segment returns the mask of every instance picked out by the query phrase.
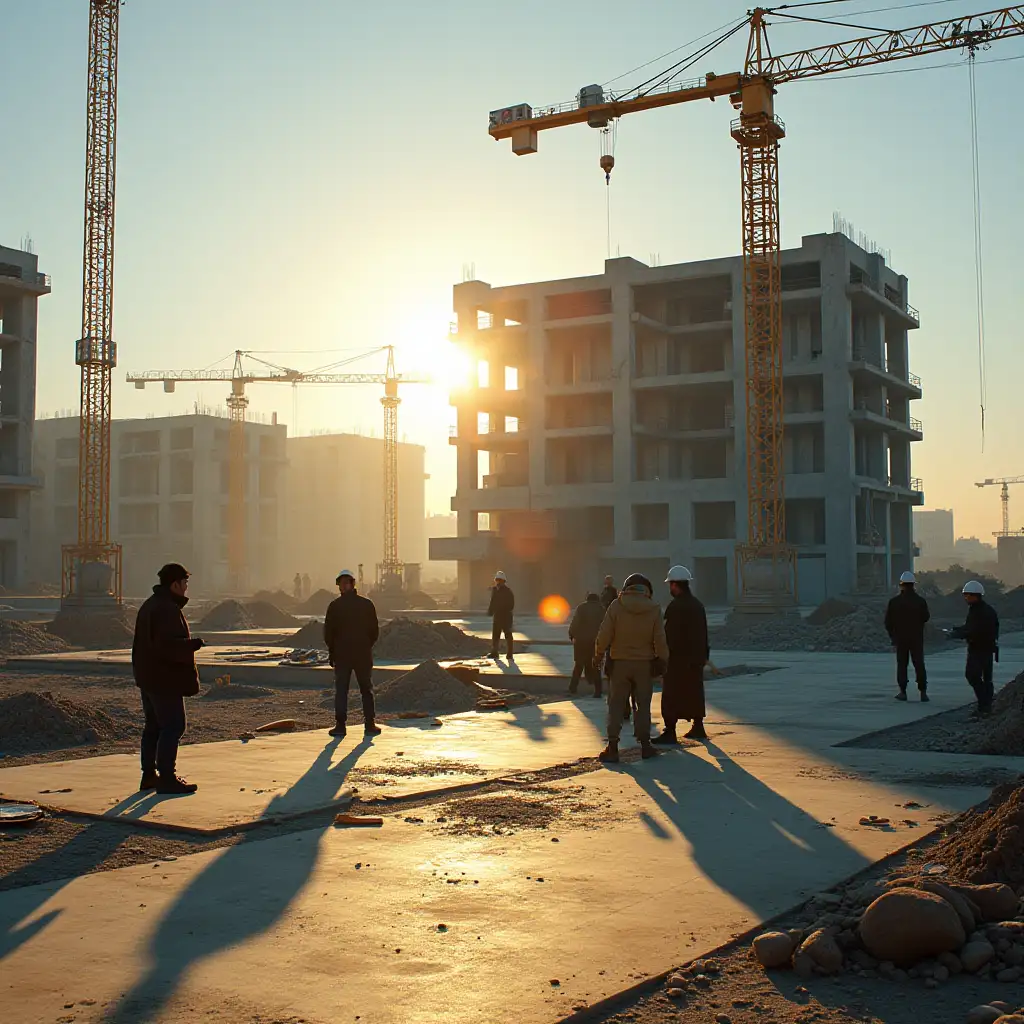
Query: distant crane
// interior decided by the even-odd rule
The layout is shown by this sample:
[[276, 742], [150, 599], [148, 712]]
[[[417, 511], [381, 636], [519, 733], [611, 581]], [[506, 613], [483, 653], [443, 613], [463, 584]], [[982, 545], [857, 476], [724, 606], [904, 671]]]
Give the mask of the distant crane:
[[[166, 393], [173, 393], [178, 382], [231, 381], [231, 392], [227, 399], [229, 417], [228, 588], [237, 595], [243, 593], [247, 585], [245, 415], [249, 401], [244, 389], [251, 383], [324, 384], [383, 384], [384, 392], [381, 402], [384, 408], [384, 556], [377, 568], [377, 587], [383, 590], [401, 589], [403, 569], [398, 553], [398, 429], [399, 384], [430, 383], [430, 378], [396, 374], [393, 346], [385, 346], [387, 361], [385, 373], [340, 373], [322, 372], [343, 363], [308, 372], [275, 365], [258, 358], [251, 351], [235, 350], [233, 369], [184, 370], [180, 371], [153, 370], [127, 374], [127, 381], [142, 390], [150, 383], [161, 382]], [[256, 372], [245, 370], [243, 357], [259, 364], [265, 369]], [[350, 363], [370, 353], [363, 353], [342, 362]]]
[[1014, 476], [1016, 477], [989, 478], [976, 484], [978, 488], [996, 485], [1001, 485], [1002, 529], [999, 533], [994, 533], [995, 536], [1009, 536], [1014, 534], [1010, 529], [1009, 510], [1009, 485], [1024, 483], [1024, 476]]

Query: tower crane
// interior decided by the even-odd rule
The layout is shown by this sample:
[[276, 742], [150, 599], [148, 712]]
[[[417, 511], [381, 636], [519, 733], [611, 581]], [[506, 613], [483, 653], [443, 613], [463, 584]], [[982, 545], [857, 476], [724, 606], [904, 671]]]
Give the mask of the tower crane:
[[117, 349], [112, 337], [113, 299], [118, 37], [120, 0], [90, 0], [84, 222], [82, 320], [81, 337], [76, 343], [76, 361], [80, 371], [79, 477], [76, 543], [62, 546], [62, 606], [97, 607], [121, 604], [121, 547], [110, 540], [109, 516], [110, 504], [111, 380]]
[[[701, 49], [692, 60], [701, 59], [744, 26], [749, 30], [743, 70], [719, 75], [710, 72], [697, 81], [679, 82], [677, 70], [653, 79], [622, 97], [606, 96], [601, 86], [583, 86], [575, 101], [537, 110], [524, 103], [490, 113], [489, 133], [494, 140], [509, 139], [514, 155], [535, 154], [541, 130], [582, 123], [604, 130], [617, 118], [630, 113], [697, 100], [727, 97], [739, 114], [729, 127], [740, 153], [746, 380], [746, 428], [748, 515], [746, 542], [736, 546], [740, 603], [788, 604], [796, 595], [796, 552], [786, 541], [784, 490], [781, 340], [782, 317], [778, 153], [786, 128], [774, 113], [774, 98], [779, 84], [937, 52], [960, 49], [971, 55], [995, 41], [1024, 34], [1024, 6], [1018, 5], [902, 30], [874, 31], [860, 38], [779, 55], [772, 54], [768, 38], [768, 16], [802, 20], [784, 8], [753, 8], [746, 19]], [[613, 166], [605, 154], [600, 164], [607, 175]]]
[[988, 478], [975, 484], [979, 488], [988, 486], [1001, 485], [1002, 531], [993, 535], [998, 536], [1009, 536], [1013, 534], [1010, 529], [1009, 510], [1009, 485], [1024, 483], [1024, 476], [1014, 476], [1016, 477]]
[[[387, 360], [385, 373], [341, 373], [323, 372], [331, 367], [305, 372], [269, 363], [246, 351], [236, 350], [232, 369], [183, 370], [179, 371], [154, 370], [127, 374], [127, 381], [142, 390], [150, 383], [161, 382], [166, 393], [173, 393], [178, 382], [230, 382], [232, 388], [227, 400], [229, 416], [228, 557], [228, 586], [232, 592], [243, 593], [247, 582], [245, 415], [249, 402], [245, 386], [255, 383], [319, 384], [324, 385], [383, 384], [384, 430], [384, 557], [377, 569], [377, 588], [389, 590], [401, 588], [403, 567], [398, 555], [398, 428], [399, 384], [430, 383], [430, 378], [396, 374], [393, 346], [386, 346]], [[262, 371], [248, 371], [243, 364], [243, 358], [260, 363]], [[343, 362], [349, 362], [365, 357], [364, 353]]]

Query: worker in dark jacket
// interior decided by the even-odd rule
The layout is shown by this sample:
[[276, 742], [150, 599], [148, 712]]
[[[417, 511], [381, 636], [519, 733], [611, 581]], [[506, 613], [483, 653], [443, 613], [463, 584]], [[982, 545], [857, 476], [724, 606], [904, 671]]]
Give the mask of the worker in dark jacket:
[[589, 593], [586, 600], [577, 606], [569, 626], [569, 637], [573, 644], [574, 656], [574, 666], [569, 688], [569, 694], [576, 694], [581, 676], [585, 675], [588, 682], [593, 685], [595, 698], [602, 695], [601, 676], [595, 661], [595, 642], [605, 614], [605, 609], [596, 593]]
[[354, 574], [348, 569], [343, 569], [335, 579], [340, 594], [328, 607], [324, 624], [324, 637], [330, 662], [335, 672], [335, 727], [329, 731], [331, 736], [345, 737], [347, 729], [348, 701], [352, 673], [355, 674], [362, 700], [365, 736], [379, 735], [382, 730], [375, 724], [375, 705], [372, 687], [373, 648], [379, 637], [379, 623], [373, 602], [357, 593]]
[[924, 656], [924, 627], [931, 617], [927, 601], [916, 592], [914, 573], [907, 571], [900, 576], [899, 593], [888, 602], [884, 622], [885, 628], [896, 650], [898, 692], [895, 699], [902, 701], [907, 701], [908, 673], [908, 661], [912, 661], [921, 701], [928, 702], [927, 677]]
[[618, 591], [614, 583], [613, 577], [607, 574], [604, 578], [604, 584], [600, 598], [602, 606], [607, 609], [618, 596]]
[[677, 565], [670, 569], [666, 578], [672, 598], [665, 611], [665, 630], [669, 653], [667, 670], [663, 676], [661, 705], [664, 724], [663, 732], [651, 742], [659, 744], [677, 744], [676, 724], [681, 719], [693, 722], [685, 738], [707, 739], [703, 723], [706, 714], [703, 673], [710, 656], [706, 613], [703, 605], [689, 589], [693, 576], [685, 566]]
[[994, 694], [993, 677], [993, 662], [998, 659], [999, 618], [993, 607], [984, 601], [984, 587], [980, 582], [972, 580], [965, 584], [962, 593], [968, 605], [967, 617], [964, 625], [951, 631], [951, 636], [967, 641], [967, 652], [965, 676], [977, 696], [977, 717], [991, 714]]
[[173, 563], [163, 566], [158, 573], [158, 584], [153, 587], [153, 593], [141, 606], [137, 614], [132, 650], [132, 666], [134, 679], [140, 690], [145, 720], [141, 743], [142, 778], [139, 791], [155, 790], [161, 794], [181, 795], [195, 793], [199, 786], [176, 775], [176, 761], [179, 742], [186, 729], [184, 698], [199, 693], [199, 678], [194, 654], [205, 642], [192, 636], [182, 610], [188, 601], [187, 593], [189, 573], [181, 564]]
[[514, 660], [513, 633], [514, 594], [507, 584], [506, 574], [499, 570], [495, 575], [487, 614], [492, 617], [492, 640], [490, 658], [499, 659], [499, 647], [501, 635], [505, 636], [507, 652], [507, 657], [510, 662]]

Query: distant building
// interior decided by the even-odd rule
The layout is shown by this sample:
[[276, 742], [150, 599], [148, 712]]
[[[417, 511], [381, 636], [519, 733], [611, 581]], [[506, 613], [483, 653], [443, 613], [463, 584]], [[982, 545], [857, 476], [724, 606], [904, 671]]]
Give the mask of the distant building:
[[959, 537], [954, 544], [954, 561], [966, 566], [981, 563], [990, 563], [996, 561], [997, 553], [994, 545], [983, 542], [975, 537]]
[[49, 277], [39, 272], [37, 256], [32, 253], [0, 246], [0, 585], [9, 589], [20, 588], [31, 576], [29, 565], [31, 506], [30, 495], [40, 484], [32, 464], [35, 409], [37, 348], [37, 307], [39, 298], [50, 293]]
[[[457, 514], [453, 513], [429, 515], [426, 519], [426, 535], [428, 546], [431, 540], [442, 538], [452, 538], [457, 537]], [[458, 563], [454, 561], [437, 561], [428, 559], [423, 568], [424, 578], [445, 579], [451, 579], [456, 578]]]
[[[285, 575], [289, 579], [297, 572], [310, 575], [312, 588], [332, 588], [339, 569], [363, 567], [367, 587], [375, 580], [376, 565], [382, 560], [384, 539], [383, 466], [383, 439], [339, 433], [288, 438], [286, 445], [289, 473], [287, 493], [287, 541], [284, 545]], [[398, 456], [399, 559], [408, 565], [420, 565], [426, 557], [425, 510], [425, 451], [422, 446], [400, 442]]]
[[918, 557], [930, 561], [937, 559], [953, 559], [955, 545], [954, 532], [954, 516], [952, 510], [941, 509], [920, 510], [916, 508], [913, 512], [913, 529], [914, 541], [918, 549]]
[[[181, 561], [195, 574], [195, 593], [225, 592], [228, 581], [227, 555], [229, 455], [228, 420], [207, 414], [112, 421], [111, 539], [123, 546], [123, 587], [126, 597], [147, 594], [161, 563]], [[35, 464], [44, 484], [32, 500], [32, 578], [41, 582], [60, 583], [60, 545], [76, 541], [78, 485], [78, 416], [38, 420], [35, 435]], [[285, 425], [245, 423], [247, 470], [246, 496], [249, 587], [276, 586], [286, 576], [282, 547], [285, 536]]]

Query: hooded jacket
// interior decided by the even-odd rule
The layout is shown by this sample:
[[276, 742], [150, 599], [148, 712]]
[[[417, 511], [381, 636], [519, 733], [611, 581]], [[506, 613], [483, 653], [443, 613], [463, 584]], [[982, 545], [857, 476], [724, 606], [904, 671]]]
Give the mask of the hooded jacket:
[[615, 661], [650, 661], [656, 658], [664, 662], [668, 660], [669, 654], [660, 607], [645, 591], [625, 591], [609, 606], [598, 633], [595, 656], [600, 657], [610, 646], [610, 656]]
[[132, 668], [136, 685], [142, 690], [158, 694], [185, 696], [195, 696], [199, 691], [199, 677], [195, 662], [195, 652], [203, 641], [192, 639], [183, 609], [189, 598], [174, 595], [166, 585], [153, 586], [153, 594], [141, 606], [137, 614], [132, 650]]

